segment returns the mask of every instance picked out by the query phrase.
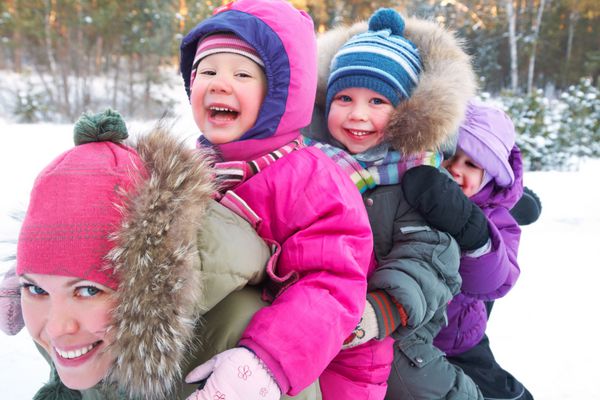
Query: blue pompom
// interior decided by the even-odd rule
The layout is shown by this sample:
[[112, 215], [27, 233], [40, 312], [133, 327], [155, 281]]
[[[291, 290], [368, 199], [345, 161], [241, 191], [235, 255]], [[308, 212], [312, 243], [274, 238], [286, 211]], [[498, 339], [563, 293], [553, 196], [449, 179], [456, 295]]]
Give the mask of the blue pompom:
[[391, 34], [401, 36], [403, 36], [404, 29], [405, 25], [404, 21], [402, 17], [398, 12], [393, 9], [389, 8], [380, 8], [370, 17], [369, 22], [369, 31], [378, 31], [387, 29], [391, 30]]

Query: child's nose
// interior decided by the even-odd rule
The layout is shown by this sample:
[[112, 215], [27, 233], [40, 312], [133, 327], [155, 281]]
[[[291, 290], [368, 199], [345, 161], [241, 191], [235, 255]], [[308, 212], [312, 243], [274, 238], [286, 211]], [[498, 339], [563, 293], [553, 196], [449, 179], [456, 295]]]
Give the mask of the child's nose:
[[216, 78], [212, 80], [211, 80], [209, 89], [211, 93], [223, 93], [227, 94], [231, 93], [231, 84], [224, 79], [222, 78]]
[[454, 178], [458, 178], [460, 175], [460, 169], [455, 162], [453, 162], [446, 166], [446, 168]]
[[358, 121], [366, 121], [368, 118], [368, 113], [366, 107], [365, 107], [361, 105], [356, 105], [352, 107], [349, 117], [350, 119]]

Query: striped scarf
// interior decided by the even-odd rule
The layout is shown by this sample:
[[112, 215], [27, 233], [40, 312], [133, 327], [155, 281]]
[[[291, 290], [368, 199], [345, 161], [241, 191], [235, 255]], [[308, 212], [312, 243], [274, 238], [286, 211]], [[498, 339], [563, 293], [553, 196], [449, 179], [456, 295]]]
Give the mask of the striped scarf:
[[388, 151], [383, 158], [375, 161], [358, 161], [351, 155], [342, 149], [326, 144], [305, 138], [306, 145], [318, 147], [322, 151], [344, 170], [357, 187], [361, 194], [368, 190], [380, 185], [391, 185], [399, 183], [404, 173], [411, 168], [422, 165], [427, 165], [439, 168], [442, 160], [442, 154], [438, 152], [423, 152], [402, 158], [401, 154], [396, 151]]
[[299, 137], [298, 138], [283, 146], [282, 147], [251, 161], [233, 161], [219, 162], [214, 165], [214, 171], [219, 183], [219, 191], [224, 192], [249, 179], [277, 161], [277, 160], [294, 151], [304, 147], [303, 140]]

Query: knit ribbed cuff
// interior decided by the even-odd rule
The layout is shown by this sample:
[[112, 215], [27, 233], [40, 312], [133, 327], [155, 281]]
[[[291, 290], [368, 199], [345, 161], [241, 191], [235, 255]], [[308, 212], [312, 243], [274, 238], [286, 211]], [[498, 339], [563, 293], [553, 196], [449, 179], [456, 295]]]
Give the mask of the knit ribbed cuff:
[[380, 340], [388, 336], [396, 330], [399, 326], [405, 327], [407, 324], [408, 316], [403, 306], [392, 297], [382, 290], [370, 292], [367, 295], [367, 300], [373, 307], [376, 316], [379, 329], [379, 334], [376, 338]]

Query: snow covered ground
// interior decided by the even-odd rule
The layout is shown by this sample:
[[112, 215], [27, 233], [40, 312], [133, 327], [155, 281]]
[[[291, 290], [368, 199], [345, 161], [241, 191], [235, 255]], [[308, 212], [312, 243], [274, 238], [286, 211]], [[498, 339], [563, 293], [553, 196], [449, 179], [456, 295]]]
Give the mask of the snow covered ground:
[[[525, 183], [539, 194], [543, 202], [543, 216], [534, 224], [523, 228], [519, 260], [522, 271], [520, 281], [509, 295], [495, 304], [489, 328], [490, 341], [500, 363], [525, 384], [538, 400], [567, 400], [600, 399], [599, 366], [600, 348], [597, 344], [597, 316], [600, 307], [599, 292], [600, 265], [593, 249], [600, 245], [600, 187], [597, 182], [600, 175], [600, 159], [582, 162], [579, 172], [538, 172], [525, 174]], [[24, 209], [33, 180], [37, 173], [58, 154], [72, 146], [72, 127], [68, 125], [19, 125], [0, 120], [0, 183], [3, 194], [0, 198], [0, 240], [17, 237], [18, 225], [7, 216], [12, 210]], [[47, 378], [48, 368], [37, 352], [27, 333], [23, 331], [13, 338], [0, 334], [0, 392], [3, 399], [17, 400], [29, 399]], [[186, 115], [178, 125], [182, 136], [192, 141], [195, 134], [188, 123], [192, 118]], [[132, 133], [146, 129], [149, 123], [135, 123], [129, 126]], [[13, 245], [2, 245], [0, 254], [10, 252]], [[0, 274], [9, 267], [5, 262], [0, 267]]]

